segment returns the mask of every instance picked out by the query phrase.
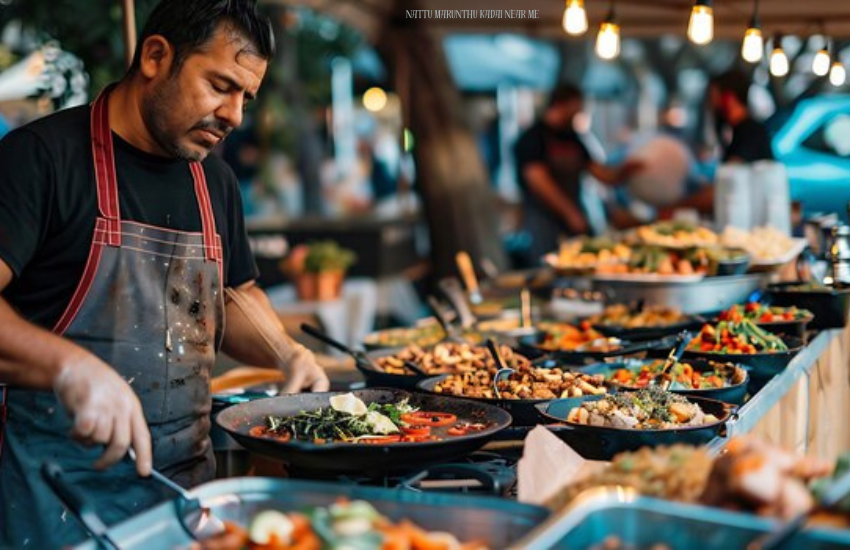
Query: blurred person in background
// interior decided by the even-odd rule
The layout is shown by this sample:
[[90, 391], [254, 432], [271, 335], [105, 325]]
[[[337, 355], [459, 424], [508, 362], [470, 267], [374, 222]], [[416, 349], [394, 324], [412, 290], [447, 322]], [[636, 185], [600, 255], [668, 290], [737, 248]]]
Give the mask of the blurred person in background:
[[[748, 99], [751, 81], [747, 74], [737, 69], [733, 69], [714, 78], [709, 82], [708, 93], [709, 105], [714, 118], [718, 141], [721, 147], [721, 162], [727, 164], [753, 163], [757, 161], [774, 159], [769, 132], [764, 124], [752, 117], [748, 104]], [[676, 209], [692, 208], [707, 214], [713, 213], [714, 203], [714, 185], [705, 185], [692, 195], [674, 205], [659, 212], [660, 218], [670, 218]]]
[[590, 230], [587, 215], [580, 199], [582, 175], [586, 172], [605, 184], [613, 185], [619, 183], [640, 169], [640, 162], [627, 161], [618, 167], [610, 167], [594, 162], [574, 126], [575, 118], [583, 110], [583, 95], [580, 89], [572, 85], [559, 85], [551, 94], [546, 108], [539, 119], [520, 136], [515, 147], [518, 181], [523, 194], [522, 229], [531, 236], [531, 243], [524, 255], [523, 262], [528, 266], [538, 264], [543, 255], [556, 249], [560, 237], [587, 234]]

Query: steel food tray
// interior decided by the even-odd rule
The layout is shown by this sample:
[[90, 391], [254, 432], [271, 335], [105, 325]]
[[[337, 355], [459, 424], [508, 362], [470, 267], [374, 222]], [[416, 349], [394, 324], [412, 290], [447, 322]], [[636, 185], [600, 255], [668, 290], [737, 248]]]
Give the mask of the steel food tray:
[[609, 303], [626, 303], [644, 301], [651, 304], [676, 307], [686, 314], [697, 314], [721, 311], [746, 300], [751, 294], [762, 286], [763, 279], [762, 275], [741, 275], [708, 277], [696, 282], [677, 282], [671, 281], [653, 282], [620, 281], [616, 280], [592, 281], [593, 290], [603, 292], [608, 298]]
[[[628, 548], [649, 549], [660, 543], [673, 550], [720, 550], [743, 549], [752, 541], [777, 525], [776, 521], [747, 514], [638, 496], [633, 490], [620, 487], [606, 487], [591, 490], [582, 494], [560, 513], [554, 515], [527, 536], [508, 547], [517, 550], [532, 550], [555, 549], [584, 550], [599, 545], [610, 537], [617, 537]], [[850, 531], [824, 529], [803, 531], [781, 547], [785, 549], [827, 550], [850, 547]]]
[[[505, 548], [525, 535], [547, 518], [549, 511], [543, 508], [495, 498], [463, 496], [336, 484], [254, 477], [244, 477], [214, 481], [193, 489], [192, 493], [219, 518], [244, 526], [257, 512], [268, 509], [291, 511], [331, 504], [341, 498], [368, 500], [380, 512], [393, 520], [409, 519], [426, 529], [451, 532], [463, 540], [482, 540], [495, 549]], [[176, 501], [167, 501], [151, 509], [110, 528], [109, 536], [123, 550], [186, 548], [192, 541], [178, 520]], [[89, 550], [99, 548], [94, 541], [89, 541], [75, 548]]]

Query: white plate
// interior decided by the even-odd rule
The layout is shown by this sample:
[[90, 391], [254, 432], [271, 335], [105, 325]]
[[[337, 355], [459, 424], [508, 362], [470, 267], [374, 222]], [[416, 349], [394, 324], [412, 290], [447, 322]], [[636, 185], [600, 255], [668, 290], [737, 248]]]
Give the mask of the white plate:
[[613, 273], [609, 274], [597, 274], [593, 275], [594, 279], [600, 281], [622, 281], [644, 283], [668, 282], [685, 283], [693, 283], [698, 282], [705, 278], [705, 274], [681, 275], [666, 275], [643, 273]]
[[785, 264], [795, 259], [805, 248], [808, 242], [805, 238], [795, 238], [792, 245], [787, 252], [778, 258], [766, 259], [759, 259], [753, 258], [751, 262], [751, 267], [777, 267]]

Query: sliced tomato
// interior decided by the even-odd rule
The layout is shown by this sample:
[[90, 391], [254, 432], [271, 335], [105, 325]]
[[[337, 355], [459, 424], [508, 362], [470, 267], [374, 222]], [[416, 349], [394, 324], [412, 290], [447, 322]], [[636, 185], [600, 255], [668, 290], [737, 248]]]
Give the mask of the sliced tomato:
[[459, 424], [449, 428], [447, 431], [448, 435], [453, 436], [463, 436], [468, 434], [468, 426]]
[[359, 443], [375, 445], [379, 445], [393, 443], [399, 443], [402, 439], [402, 435], [388, 435], [390, 436], [368, 438], [360, 439]]
[[412, 425], [425, 425], [433, 427], [439, 427], [451, 425], [457, 421], [457, 416], [453, 414], [427, 411], [419, 411], [402, 415], [401, 419], [405, 424]]
[[418, 437], [428, 436], [431, 432], [431, 427], [428, 425], [417, 424], [417, 425], [402, 426], [402, 432], [406, 435]]
[[268, 436], [268, 430], [266, 426], [262, 425], [251, 427], [248, 434], [253, 437], [264, 437]]

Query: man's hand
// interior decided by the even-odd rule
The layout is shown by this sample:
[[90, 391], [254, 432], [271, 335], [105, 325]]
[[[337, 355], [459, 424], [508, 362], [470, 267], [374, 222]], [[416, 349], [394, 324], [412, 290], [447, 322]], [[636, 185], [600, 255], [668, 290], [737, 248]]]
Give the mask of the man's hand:
[[152, 455], [150, 434], [137, 396], [127, 383], [110, 367], [92, 354], [83, 352], [64, 365], [53, 383], [54, 392], [74, 419], [72, 437], [87, 445], [103, 444], [107, 448], [94, 466], [99, 469], [104, 469], [124, 458], [131, 444], [136, 454], [136, 467], [140, 476], [149, 476], [152, 463]]
[[286, 376], [285, 392], [293, 393], [307, 389], [314, 391], [328, 391], [329, 381], [323, 369], [317, 364], [313, 355], [308, 349], [294, 341], [286, 332], [280, 320], [264, 292], [251, 282], [236, 289], [226, 288], [226, 327], [222, 348], [225, 353], [244, 364], [265, 367], [278, 367]]
[[315, 357], [311, 351], [301, 345], [295, 344], [296, 348], [292, 358], [280, 367], [286, 375], [286, 381], [283, 391], [287, 393], [295, 393], [307, 389], [316, 392], [328, 391], [330, 386], [329, 380], [324, 370], [316, 361]]
[[590, 229], [589, 224], [583, 213], [576, 208], [574, 213], [563, 218], [563, 220], [572, 233], [583, 235], [588, 234]]

